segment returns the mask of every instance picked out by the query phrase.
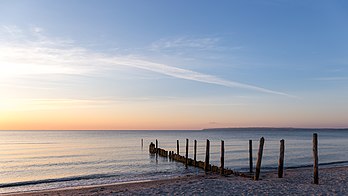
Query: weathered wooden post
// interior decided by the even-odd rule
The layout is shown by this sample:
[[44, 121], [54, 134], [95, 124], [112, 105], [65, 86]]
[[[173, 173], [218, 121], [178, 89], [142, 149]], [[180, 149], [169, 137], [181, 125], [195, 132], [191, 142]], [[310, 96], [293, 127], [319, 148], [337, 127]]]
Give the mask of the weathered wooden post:
[[186, 154], [185, 165], [186, 169], [188, 166], [188, 149], [189, 143], [189, 139], [186, 139]]
[[261, 167], [262, 154], [263, 154], [264, 139], [265, 138], [261, 137], [260, 141], [258, 154], [256, 168], [255, 177], [254, 175], [254, 180], [259, 180], [260, 171]]
[[224, 142], [225, 141], [221, 140], [221, 161], [220, 159], [221, 163], [220, 170], [220, 175], [224, 175], [224, 150], [225, 152], [224, 147]]
[[179, 156], [179, 140], [177, 140], [177, 153]]
[[149, 151], [151, 154], [155, 153], [155, 144], [154, 144], [151, 142], [149, 146]]
[[210, 142], [207, 138], [206, 147], [206, 153], [204, 166], [204, 170], [207, 171], [210, 169], [209, 166], [209, 162], [210, 148]]
[[283, 176], [284, 160], [284, 149], [285, 151], [284, 139], [283, 139], [281, 140], [280, 141], [280, 153], [278, 165], [278, 178], [282, 178]]
[[318, 163], [318, 138], [317, 133], [314, 133], [313, 136], [313, 154], [314, 162], [313, 166], [314, 172], [314, 184], [319, 184]]
[[253, 164], [252, 149], [252, 140], [249, 140], [249, 172], [252, 173], [253, 171]]
[[158, 152], [158, 141], [156, 138], [156, 140], [155, 144], [156, 142], [155, 146], [156, 160], [156, 164], [157, 162], [159, 150]]
[[196, 163], [197, 159], [196, 161], [197, 146], [197, 142], [198, 141], [194, 140], [194, 166], [198, 165]]
[[141, 147], [143, 150], [143, 139], [141, 139]]

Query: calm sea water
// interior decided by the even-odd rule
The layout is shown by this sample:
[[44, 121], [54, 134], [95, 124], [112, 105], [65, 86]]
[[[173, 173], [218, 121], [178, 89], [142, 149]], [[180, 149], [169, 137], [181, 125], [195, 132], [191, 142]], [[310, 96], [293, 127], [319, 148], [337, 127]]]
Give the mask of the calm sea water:
[[[190, 139], [190, 151], [189, 156], [193, 158], [193, 140], [197, 139], [198, 145], [197, 160], [204, 160], [206, 138], [211, 140], [211, 163], [219, 166], [220, 144], [222, 138], [225, 142], [225, 166], [239, 171], [248, 171], [248, 140], [253, 139], [254, 164], [256, 159], [259, 137], [265, 137], [264, 156], [262, 162], [262, 170], [275, 170], [277, 166], [280, 139], [285, 139], [285, 167], [295, 167], [312, 166], [312, 134], [317, 131], [319, 138], [319, 162], [323, 165], [347, 165], [348, 157], [348, 130], [278, 130], [258, 129], [242, 130], [238, 129], [230, 131], [223, 130], [185, 131], [0, 131], [0, 193], [48, 189], [90, 185], [159, 179], [182, 175], [202, 173], [199, 169], [189, 167], [187, 170], [181, 163], [170, 162], [166, 159], [161, 157], [156, 158], [148, 153], [148, 144], [158, 139], [160, 148], [176, 151], [176, 139], [180, 140], [181, 154], [184, 154], [186, 137]], [[144, 139], [144, 148], [141, 147], [141, 139]]]

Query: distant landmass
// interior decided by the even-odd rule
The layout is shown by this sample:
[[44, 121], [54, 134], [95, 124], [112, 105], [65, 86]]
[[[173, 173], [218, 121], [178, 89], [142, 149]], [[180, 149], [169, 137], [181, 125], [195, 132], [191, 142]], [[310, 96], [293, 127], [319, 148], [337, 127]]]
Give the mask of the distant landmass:
[[242, 127], [238, 128], [211, 128], [203, 129], [203, 131], [318, 131], [322, 130], [343, 131], [348, 131], [348, 128], [302, 128], [284, 127], [278, 127], [280, 128], [274, 127]]

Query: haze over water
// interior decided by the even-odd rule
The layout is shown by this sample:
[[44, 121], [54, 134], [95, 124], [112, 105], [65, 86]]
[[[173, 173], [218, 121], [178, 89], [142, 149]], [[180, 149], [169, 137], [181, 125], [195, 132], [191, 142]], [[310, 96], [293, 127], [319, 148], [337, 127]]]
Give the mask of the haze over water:
[[[0, 187], [0, 192], [7, 192], [35, 190], [110, 183], [167, 178], [173, 176], [202, 173], [200, 169], [191, 168], [187, 169], [180, 163], [170, 162], [166, 159], [159, 157], [157, 161], [155, 157], [150, 155], [148, 151], [148, 144], [158, 139], [159, 147], [169, 150], [176, 150], [176, 139], [180, 140], [180, 151], [183, 156], [185, 152], [185, 139], [190, 138], [189, 157], [193, 157], [193, 139], [198, 140], [198, 149], [197, 160], [204, 160], [206, 138], [211, 140], [211, 163], [219, 166], [220, 154], [220, 139], [225, 140], [225, 166], [238, 171], [248, 171], [248, 140], [253, 139], [254, 157], [255, 164], [259, 138], [265, 136], [264, 156], [262, 162], [262, 171], [271, 171], [276, 169], [279, 153], [279, 139], [285, 139], [285, 167], [295, 167], [310, 166], [312, 162], [312, 135], [314, 131], [319, 134], [319, 164], [341, 162], [340, 165], [347, 165], [348, 156], [344, 149], [348, 149], [348, 130], [300, 130], [295, 129], [287, 130], [271, 130], [266, 129], [236, 130], [230, 131], [220, 130], [216, 131], [208, 130], [200, 131], [196, 130], [176, 131], [0, 131], [0, 174], [1, 178]], [[144, 146], [141, 148], [141, 139], [144, 139]]]

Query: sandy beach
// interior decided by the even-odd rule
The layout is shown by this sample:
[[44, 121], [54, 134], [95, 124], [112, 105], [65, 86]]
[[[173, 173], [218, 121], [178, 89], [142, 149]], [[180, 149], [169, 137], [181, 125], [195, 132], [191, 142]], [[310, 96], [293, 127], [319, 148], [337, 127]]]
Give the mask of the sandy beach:
[[254, 181], [248, 178], [233, 176], [224, 177], [214, 174], [183, 176], [177, 178], [153, 181], [129, 183], [108, 185], [103, 185], [87, 187], [78, 187], [55, 190], [50, 190], [38, 192], [34, 192], [11, 194], [6, 195], [21, 195], [25, 196], [42, 195], [348, 195], [348, 167], [336, 167], [334, 168], [320, 168], [319, 185], [312, 184], [312, 168], [291, 169], [285, 170], [285, 174], [284, 178], [277, 178], [276, 172], [263, 173], [260, 181]]

